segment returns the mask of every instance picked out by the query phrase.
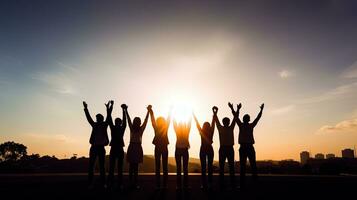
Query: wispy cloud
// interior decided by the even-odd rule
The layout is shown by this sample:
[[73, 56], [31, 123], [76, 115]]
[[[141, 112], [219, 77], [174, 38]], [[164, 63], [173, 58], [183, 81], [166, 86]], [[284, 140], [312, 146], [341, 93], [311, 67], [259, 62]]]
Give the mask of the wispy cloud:
[[75, 142], [75, 140], [68, 137], [64, 135], [60, 134], [53, 135], [47, 134], [37, 134], [29, 133], [31, 134], [27, 134], [26, 136], [32, 139], [37, 141], [48, 142], [71, 143]]
[[355, 62], [349, 67], [344, 71], [342, 73], [342, 77], [347, 78], [357, 78], [357, 61]]
[[[74, 87], [74, 83], [72, 79], [69, 77], [73, 77], [73, 74], [75, 74], [79, 73], [78, 69], [74, 68], [73, 66], [67, 65], [61, 62], [57, 62], [57, 64], [63, 69], [56, 72], [38, 72], [34, 74], [31, 75], [32, 78], [41, 82], [47, 85], [48, 85], [49, 88], [57, 93], [61, 94], [72, 95], [76, 94], [77, 92], [76, 88]], [[72, 73], [72, 76], [68, 75]]]
[[280, 115], [288, 113], [294, 110], [295, 110], [296, 106], [297, 105], [295, 105], [291, 104], [293, 105], [289, 105], [282, 107], [273, 109], [271, 112], [272, 114], [276, 115]]
[[291, 77], [294, 76], [294, 73], [290, 71], [286, 70], [281, 70], [283, 71], [278, 72], [279, 77], [283, 79], [286, 79]]
[[346, 97], [346, 95], [349, 95], [355, 92], [357, 88], [357, 82], [356, 82], [340, 86], [330, 90], [320, 95], [303, 99], [298, 101], [298, 103], [306, 104], [309, 103], [317, 103], [325, 101], [337, 99]]
[[325, 125], [320, 128], [317, 133], [321, 134], [326, 133], [357, 133], [357, 118], [353, 119], [351, 119], [342, 121], [334, 125]]

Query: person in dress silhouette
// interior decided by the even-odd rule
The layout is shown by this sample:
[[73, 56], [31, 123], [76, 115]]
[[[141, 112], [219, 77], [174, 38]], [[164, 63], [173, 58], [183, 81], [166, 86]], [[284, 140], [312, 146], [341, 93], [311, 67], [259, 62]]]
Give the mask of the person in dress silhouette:
[[[88, 177], [89, 185], [88, 183], [89, 188], [92, 188], [94, 183], [93, 184], [94, 168], [96, 159], [98, 156], [100, 173], [101, 186], [105, 188], [105, 168], [104, 164], [105, 158], [105, 149], [104, 147], [108, 145], [109, 141], [107, 131], [108, 124], [107, 119], [105, 122], [102, 114], [97, 114], [96, 117], [96, 122], [94, 122], [89, 112], [87, 103], [84, 100], [83, 103], [85, 115], [88, 121], [92, 128], [90, 139], [89, 141], [91, 145], [89, 153], [89, 162]], [[107, 115], [108, 117], [109, 107], [109, 101], [106, 105], [107, 109]]]
[[[213, 166], [214, 151], [212, 145], [213, 141], [213, 137], [215, 126], [215, 121], [213, 116], [211, 124], [209, 122], [205, 122], [203, 123], [203, 127], [201, 128], [200, 124], [196, 117], [194, 113], [193, 114], [194, 120], [195, 120], [198, 131], [201, 137], [200, 157], [201, 167], [201, 188], [204, 189], [208, 187], [209, 189], [212, 188], [212, 184]], [[208, 169], [208, 183], [207, 185], [206, 172], [206, 165]]]
[[245, 188], [246, 178], [246, 162], [248, 157], [252, 171], [252, 176], [253, 180], [257, 180], [256, 154], [253, 144], [254, 145], [255, 142], [253, 132], [254, 128], [257, 124], [261, 118], [264, 107], [264, 103], [260, 107], [260, 112], [252, 123], [248, 123], [250, 122], [250, 117], [247, 113], [243, 117], [243, 122], [241, 121], [239, 117], [239, 113], [241, 108], [241, 104], [240, 103], [237, 107], [237, 115], [236, 122], [238, 125], [240, 131], [239, 132], [239, 137], [238, 142], [240, 145], [239, 151], [240, 163], [240, 178], [241, 186]]
[[177, 189], [181, 189], [182, 187], [182, 181], [181, 174], [182, 170], [181, 165], [182, 164], [184, 176], [183, 177], [183, 183], [184, 189], [188, 189], [188, 170], [189, 154], [188, 150], [190, 147], [189, 140], [189, 136], [191, 125], [191, 118], [186, 122], [177, 122], [175, 119], [173, 123], [176, 136], [176, 141], [175, 158], [176, 162], [177, 182]]
[[163, 176], [163, 189], [167, 189], [168, 171], [168, 149], [167, 147], [169, 143], [168, 136], [168, 129], [170, 124], [171, 118], [171, 109], [166, 119], [162, 117], [155, 118], [154, 113], [151, 106], [149, 107], [148, 107], [151, 120], [155, 135], [153, 140], [152, 142], [155, 146], [155, 154], [154, 152], [155, 158], [155, 167], [156, 185], [156, 189], [160, 189], [161, 184], [160, 177], [160, 166], [162, 160]]
[[118, 118], [115, 119], [114, 124], [113, 122], [111, 114], [113, 109], [114, 102], [113, 99], [110, 103], [108, 114], [108, 121], [111, 132], [111, 136], [110, 147], [111, 145], [109, 160], [109, 165], [108, 186], [112, 187], [114, 183], [114, 174], [115, 164], [117, 160], [118, 178], [118, 188], [122, 188], [123, 167], [124, 159], [124, 146], [125, 146], [123, 138], [125, 130], [127, 125], [126, 114], [127, 105], [126, 104], [122, 104], [121, 106], [122, 110], [122, 119]]
[[[226, 158], [228, 160], [230, 179], [230, 185], [233, 190], [235, 187], [235, 181], [234, 158], [234, 147], [233, 149], [234, 141], [234, 130], [236, 118], [236, 116], [235, 112], [232, 112], [232, 113], [234, 117], [232, 121], [232, 123], [230, 123], [230, 118], [226, 117], [222, 119], [223, 127], [221, 124], [219, 120], [217, 115], [218, 109], [215, 105], [213, 108], [215, 122], [218, 130], [219, 136], [220, 145], [219, 152], [219, 163], [220, 185], [221, 189], [224, 189], [224, 170], [225, 162]], [[228, 105], [231, 109], [233, 109], [233, 105], [229, 102]]]
[[146, 116], [143, 123], [141, 125], [141, 120], [139, 117], [135, 117], [133, 121], [132, 122], [127, 109], [125, 109], [125, 112], [127, 117], [130, 130], [130, 143], [128, 147], [127, 154], [127, 160], [129, 164], [129, 178], [132, 185], [135, 189], [140, 189], [140, 186], [138, 184], [138, 168], [139, 164], [143, 162], [142, 136], [147, 124], [149, 115], [149, 109], [151, 109], [151, 105], [150, 104], [147, 108], [148, 112], [147, 110]]

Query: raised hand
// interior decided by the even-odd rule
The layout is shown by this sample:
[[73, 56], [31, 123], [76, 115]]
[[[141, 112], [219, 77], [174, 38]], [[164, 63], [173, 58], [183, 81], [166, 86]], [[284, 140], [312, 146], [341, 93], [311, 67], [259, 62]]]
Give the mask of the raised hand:
[[261, 108], [262, 111], [264, 108], [264, 104], [265, 103], [261, 104], [260, 108]]
[[111, 101], [108, 101], [108, 103], [105, 103], [106, 108], [109, 109], [110, 109], [110, 105]]
[[125, 104], [121, 104], [121, 108], [125, 110], [129, 107]]
[[237, 103], [237, 108], [238, 110], [241, 109], [242, 105], [240, 102], [238, 105]]
[[233, 104], [229, 102], [228, 103], [229, 108], [233, 109]]
[[217, 114], [218, 110], [218, 107], [214, 106], [212, 108], [213, 113], [216, 114]]
[[147, 108], [148, 111], [151, 111], [152, 109], [152, 105], [148, 105]]
[[84, 108], [87, 108], [88, 106], [86, 102], [84, 100], [83, 103]]

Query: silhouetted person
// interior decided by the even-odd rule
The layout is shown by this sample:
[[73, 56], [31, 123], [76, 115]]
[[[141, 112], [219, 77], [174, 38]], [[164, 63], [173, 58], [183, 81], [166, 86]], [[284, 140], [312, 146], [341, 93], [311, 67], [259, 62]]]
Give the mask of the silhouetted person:
[[[87, 102], [83, 101], [84, 111], [87, 119], [92, 128], [91, 136], [89, 141], [91, 145], [89, 155], [89, 166], [88, 175], [89, 183], [89, 187], [92, 187], [93, 185], [94, 168], [96, 159], [98, 156], [99, 161], [100, 175], [101, 183], [104, 188], [105, 184], [105, 168], [104, 164], [105, 158], [105, 146], [108, 145], [109, 141], [107, 131], [108, 123], [104, 119], [103, 115], [99, 114], [96, 115], [96, 122], [94, 122], [88, 110]], [[109, 107], [109, 101], [108, 104], [105, 104], [107, 108], [107, 115], [108, 117]]]
[[144, 120], [143, 124], [141, 124], [141, 120], [139, 117], [135, 117], [133, 121], [134, 122], [132, 122], [127, 110], [128, 109], [125, 109], [125, 113], [126, 113], [130, 130], [130, 143], [127, 152], [127, 160], [129, 163], [129, 178], [131, 183], [133, 184], [134, 188], [139, 189], [138, 182], [138, 165], [143, 162], [143, 157], [142, 140], [142, 136], [147, 124], [148, 119], [149, 115], [149, 110], [150, 104], [147, 109], [148, 109], [146, 116]]
[[[211, 124], [208, 122], [204, 122], [202, 129], [201, 127], [194, 113], [193, 112], [193, 116], [196, 123], [197, 128], [201, 137], [200, 157], [201, 167], [201, 188], [211, 188], [212, 186], [213, 165], [214, 151], [212, 146], [215, 123], [214, 117], [212, 117], [212, 121]], [[207, 185], [206, 174], [206, 166], [208, 166], [208, 183]]]
[[182, 163], [184, 176], [183, 178], [183, 182], [184, 188], [188, 189], [188, 168], [189, 154], [188, 150], [190, 147], [189, 140], [189, 136], [191, 124], [191, 117], [188, 122], [179, 122], [178, 124], [176, 120], [174, 120], [174, 129], [176, 133], [176, 139], [177, 137], [176, 144], [175, 155], [177, 174], [177, 189], [181, 189], [182, 188], [181, 171], [182, 173], [181, 166]]
[[[221, 189], [224, 189], [224, 172], [225, 160], [227, 159], [228, 161], [230, 177], [231, 188], [234, 189], [235, 187], [235, 180], [234, 159], [234, 134], [235, 120], [236, 116], [233, 112], [234, 118], [230, 124], [230, 119], [227, 117], [223, 118], [222, 122], [223, 126], [221, 124], [217, 116], [218, 108], [215, 106], [213, 107], [214, 117], [219, 134], [220, 145], [219, 152], [219, 165], [220, 181], [220, 185]], [[228, 103], [229, 107], [233, 107], [231, 103]]]
[[110, 187], [113, 186], [114, 180], [114, 175], [115, 163], [117, 160], [118, 178], [118, 184], [119, 188], [122, 188], [123, 166], [124, 158], [124, 146], [125, 146], [123, 138], [125, 130], [127, 125], [126, 114], [125, 114], [127, 106], [124, 104], [121, 105], [123, 115], [122, 119], [118, 118], [115, 119], [114, 124], [113, 123], [111, 114], [113, 109], [114, 101], [110, 101], [111, 104], [109, 108], [108, 117], [108, 121], [111, 132], [111, 139], [110, 144], [111, 148], [110, 150], [109, 169], [108, 182]]
[[161, 159], [162, 157], [163, 179], [163, 188], [167, 188], [168, 172], [168, 149], [167, 147], [169, 143], [168, 136], [168, 129], [170, 124], [171, 118], [171, 109], [168, 116], [166, 119], [163, 117], [159, 117], [155, 120], [154, 112], [153, 111], [151, 106], [148, 107], [151, 119], [152, 125], [154, 129], [155, 134], [154, 138], [152, 142], [155, 146], [155, 164], [156, 186], [158, 190], [160, 187], [160, 169]]
[[255, 150], [253, 144], [255, 143], [253, 133], [254, 128], [257, 124], [261, 117], [264, 108], [264, 104], [263, 103], [260, 107], [260, 111], [258, 115], [255, 120], [251, 123], [249, 123], [250, 121], [250, 116], [247, 114], [243, 116], [243, 124], [239, 118], [239, 112], [241, 107], [240, 103], [237, 107], [238, 107], [237, 112], [237, 117], [236, 121], [238, 125], [240, 130], [239, 133], [239, 138], [238, 142], [240, 145], [239, 153], [240, 161], [240, 172], [241, 186], [244, 187], [245, 185], [246, 165], [247, 157], [249, 160], [252, 171], [252, 177], [254, 181], [257, 177], [256, 156]]

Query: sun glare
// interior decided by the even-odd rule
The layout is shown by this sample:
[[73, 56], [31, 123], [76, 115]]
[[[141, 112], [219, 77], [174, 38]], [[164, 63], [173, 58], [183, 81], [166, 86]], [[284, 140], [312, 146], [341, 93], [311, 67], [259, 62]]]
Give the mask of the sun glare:
[[192, 113], [192, 105], [186, 102], [178, 102], [173, 105], [173, 118], [178, 122], [188, 122], [191, 117]]

